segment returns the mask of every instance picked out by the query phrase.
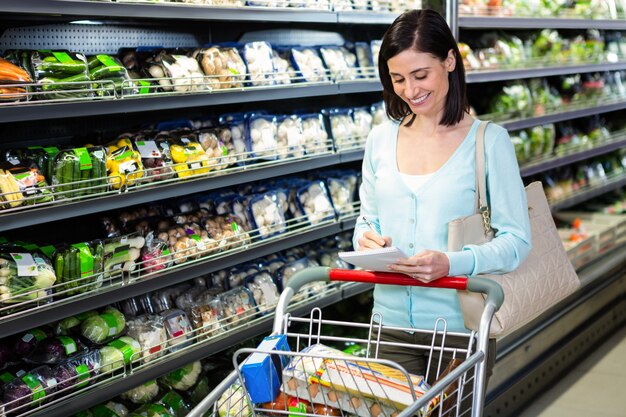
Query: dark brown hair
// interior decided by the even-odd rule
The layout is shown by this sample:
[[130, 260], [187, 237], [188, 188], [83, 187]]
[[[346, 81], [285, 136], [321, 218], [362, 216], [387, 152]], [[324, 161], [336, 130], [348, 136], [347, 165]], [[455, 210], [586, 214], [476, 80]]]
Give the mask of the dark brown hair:
[[[455, 69], [449, 73], [449, 89], [446, 100], [443, 116], [439, 124], [447, 126], [455, 125], [461, 121], [465, 112], [469, 112], [469, 104], [467, 98], [464, 65], [456, 41], [445, 19], [438, 12], [431, 10], [410, 10], [399, 16], [386, 31], [383, 37], [378, 59], [378, 63], [381, 82], [383, 86], [383, 96], [387, 114], [391, 119], [400, 120], [412, 113], [408, 105], [399, 97], [395, 94], [390, 76], [387, 62], [396, 55], [411, 48], [419, 52], [428, 53], [443, 62], [448, 56], [449, 51], [453, 50], [456, 61]], [[410, 126], [415, 118], [414, 115], [405, 125]]]

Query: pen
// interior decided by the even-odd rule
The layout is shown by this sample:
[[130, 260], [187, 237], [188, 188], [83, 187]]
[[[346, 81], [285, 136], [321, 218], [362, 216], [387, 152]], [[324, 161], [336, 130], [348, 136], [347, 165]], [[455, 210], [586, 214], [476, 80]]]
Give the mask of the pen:
[[[379, 234], [375, 229], [370, 221], [364, 216], [362, 216], [363, 219], [366, 224], [370, 229], [372, 231], [377, 234]], [[383, 247], [387, 246], [386, 245], [386, 242], [384, 242], [382, 246]]]

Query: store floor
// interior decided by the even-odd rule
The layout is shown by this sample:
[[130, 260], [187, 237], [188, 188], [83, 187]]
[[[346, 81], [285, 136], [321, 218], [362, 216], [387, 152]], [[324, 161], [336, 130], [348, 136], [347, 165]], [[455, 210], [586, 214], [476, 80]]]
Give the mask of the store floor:
[[609, 338], [591, 354], [588, 358], [581, 362], [557, 384], [540, 397], [518, 417], [626, 417], [626, 326]]

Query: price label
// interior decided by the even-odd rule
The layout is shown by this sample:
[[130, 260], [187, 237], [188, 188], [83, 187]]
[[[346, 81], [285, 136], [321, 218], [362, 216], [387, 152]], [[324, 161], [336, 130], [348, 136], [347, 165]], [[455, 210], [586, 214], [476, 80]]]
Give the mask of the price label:
[[17, 272], [18, 276], [37, 276], [38, 272], [36, 263], [33, 257], [30, 253], [10, 253], [10, 255], [14, 260], [16, 264], [17, 268]]
[[134, 142], [142, 158], [161, 158], [162, 155], [155, 142], [156, 141], [140, 141]]

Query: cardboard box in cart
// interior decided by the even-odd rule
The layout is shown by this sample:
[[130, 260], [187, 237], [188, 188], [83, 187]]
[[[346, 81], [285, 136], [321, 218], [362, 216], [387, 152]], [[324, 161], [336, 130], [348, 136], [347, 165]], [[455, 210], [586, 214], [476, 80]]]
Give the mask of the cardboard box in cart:
[[[253, 403], [261, 403], [273, 401], [277, 396], [281, 386], [283, 369], [286, 365], [288, 357], [284, 355], [258, 352], [254, 352], [243, 362], [241, 370], [247, 390]], [[265, 337], [256, 349], [267, 352], [278, 351], [288, 352], [290, 350], [285, 334]]]

